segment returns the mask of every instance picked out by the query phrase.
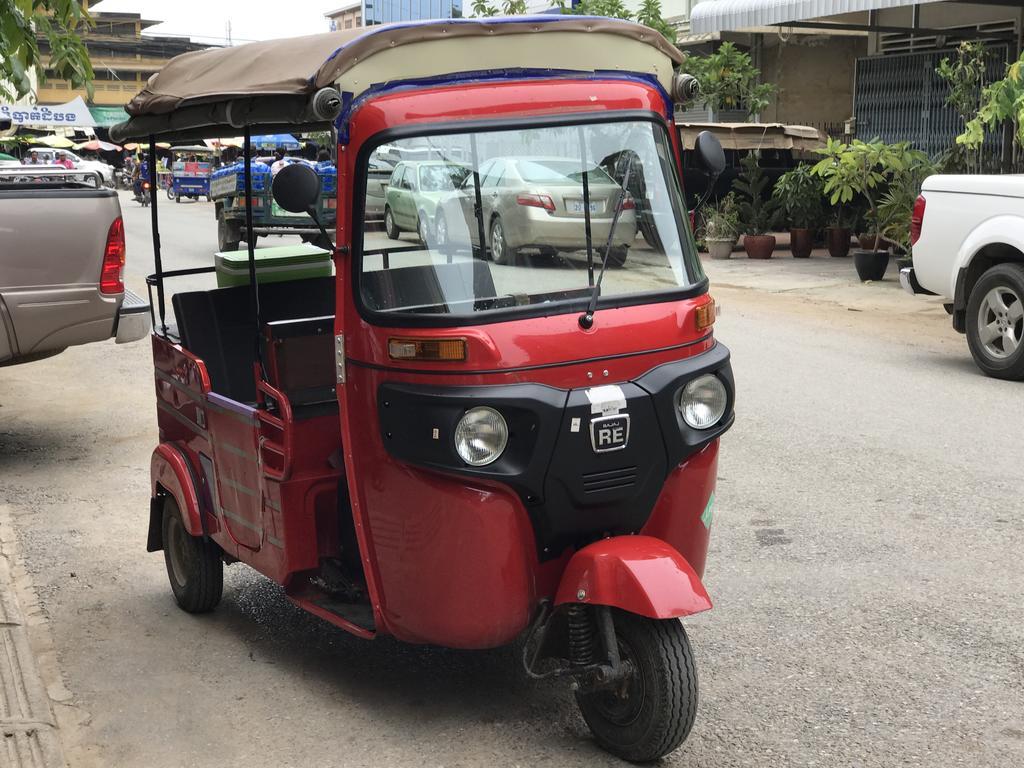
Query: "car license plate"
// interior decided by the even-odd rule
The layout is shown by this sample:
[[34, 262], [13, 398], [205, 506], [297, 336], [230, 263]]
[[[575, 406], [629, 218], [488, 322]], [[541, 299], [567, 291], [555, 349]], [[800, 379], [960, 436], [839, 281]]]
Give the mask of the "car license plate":
[[[585, 212], [584, 200], [567, 200], [567, 208], [569, 212], [574, 213], [581, 214]], [[589, 208], [591, 214], [599, 213], [602, 209], [602, 204], [591, 200]]]

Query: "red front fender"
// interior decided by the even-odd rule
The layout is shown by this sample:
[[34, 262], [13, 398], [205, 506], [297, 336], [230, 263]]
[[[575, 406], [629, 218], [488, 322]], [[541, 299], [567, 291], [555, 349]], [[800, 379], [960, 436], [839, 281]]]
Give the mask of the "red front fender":
[[562, 577], [556, 596], [555, 606], [567, 603], [583, 603], [616, 607], [629, 612], [656, 619], [678, 618], [711, 609], [712, 603], [698, 575], [681, 554], [663, 540], [647, 536], [621, 536], [601, 540], [581, 549], [572, 556]]

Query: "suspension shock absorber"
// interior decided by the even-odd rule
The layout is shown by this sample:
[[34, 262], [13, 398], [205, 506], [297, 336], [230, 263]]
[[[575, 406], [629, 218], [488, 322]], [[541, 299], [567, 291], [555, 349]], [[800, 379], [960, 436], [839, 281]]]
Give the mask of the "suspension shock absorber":
[[574, 604], [568, 607], [567, 612], [569, 656], [573, 667], [582, 667], [593, 663], [594, 641], [593, 621], [586, 605]]

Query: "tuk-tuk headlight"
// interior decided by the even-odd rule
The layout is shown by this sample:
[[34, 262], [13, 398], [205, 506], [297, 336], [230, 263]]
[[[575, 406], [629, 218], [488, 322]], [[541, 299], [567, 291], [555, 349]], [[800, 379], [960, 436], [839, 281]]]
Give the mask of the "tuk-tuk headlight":
[[454, 438], [456, 450], [463, 461], [472, 466], [484, 466], [496, 461], [505, 449], [508, 439], [508, 429], [505, 420], [500, 413], [490, 407], [475, 407], [465, 413], [456, 427]]
[[707, 429], [717, 424], [725, 414], [728, 402], [728, 394], [725, 386], [720, 378], [712, 374], [704, 374], [691, 381], [681, 390], [677, 404], [680, 414], [687, 425], [694, 429]]

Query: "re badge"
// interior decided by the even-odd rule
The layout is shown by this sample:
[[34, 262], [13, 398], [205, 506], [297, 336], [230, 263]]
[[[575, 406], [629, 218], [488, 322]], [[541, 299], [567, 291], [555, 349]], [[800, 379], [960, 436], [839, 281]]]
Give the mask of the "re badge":
[[630, 421], [628, 413], [619, 415], [607, 416], [592, 419], [590, 426], [591, 438], [593, 450], [598, 453], [620, 450], [626, 448], [628, 442]]

